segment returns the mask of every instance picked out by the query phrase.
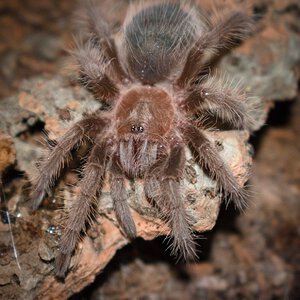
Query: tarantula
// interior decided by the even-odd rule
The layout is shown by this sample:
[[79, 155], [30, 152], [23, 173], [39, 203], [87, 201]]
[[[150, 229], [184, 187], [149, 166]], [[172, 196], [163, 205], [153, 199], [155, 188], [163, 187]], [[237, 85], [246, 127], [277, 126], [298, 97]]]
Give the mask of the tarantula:
[[173, 253], [180, 253], [186, 260], [195, 256], [195, 244], [191, 227], [191, 221], [183, 206], [184, 197], [181, 192], [180, 187], [185, 161], [185, 147], [189, 146], [194, 154], [198, 164], [215, 180], [222, 191], [241, 210], [246, 204], [246, 194], [207, 137], [205, 122], [205, 118], [212, 115], [228, 123], [235, 129], [252, 128], [253, 122], [247, 105], [248, 97], [242, 89], [232, 87], [209, 73], [216, 58], [242, 41], [252, 31], [252, 19], [242, 9], [236, 8], [222, 15], [213, 16], [210, 21], [202, 16], [194, 6], [178, 1], [162, 1], [132, 5], [119, 31], [115, 33], [105, 20], [98, 6], [91, 3], [85, 7], [80, 19], [80, 25], [84, 34], [77, 41], [72, 53], [78, 65], [80, 82], [98, 99], [106, 104], [105, 109], [89, 114], [73, 125], [59, 140], [40, 165], [41, 170], [32, 192], [32, 208], [37, 209], [49, 188], [58, 176], [63, 165], [68, 160], [70, 151], [87, 138], [93, 143], [84, 169], [78, 197], [71, 208], [61, 240], [59, 253], [55, 261], [55, 271], [57, 276], [65, 276], [73, 251], [92, 214], [96, 196], [101, 190], [104, 176], [107, 171], [111, 173], [111, 195], [116, 216], [120, 225], [129, 238], [136, 237], [136, 228], [130, 213], [124, 182], [126, 178], [143, 178], [146, 197], [154, 203], [166, 218], [169, 223], [173, 239]]

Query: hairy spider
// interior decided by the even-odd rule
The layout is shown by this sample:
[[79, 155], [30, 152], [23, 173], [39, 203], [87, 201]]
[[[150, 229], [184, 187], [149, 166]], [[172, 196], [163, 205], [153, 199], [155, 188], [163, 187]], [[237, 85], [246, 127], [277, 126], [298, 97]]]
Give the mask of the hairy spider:
[[60, 139], [41, 164], [41, 171], [32, 193], [32, 207], [36, 210], [69, 156], [70, 151], [85, 139], [92, 140], [92, 146], [84, 169], [79, 196], [71, 208], [61, 240], [59, 253], [55, 262], [55, 271], [57, 276], [65, 276], [74, 249], [92, 214], [96, 196], [101, 190], [104, 176], [107, 171], [111, 173], [111, 194], [117, 219], [126, 234], [131, 238], [136, 237], [136, 228], [130, 213], [124, 182], [125, 178], [143, 178], [146, 197], [159, 208], [169, 222], [173, 239], [173, 253], [179, 253], [186, 259], [195, 257], [195, 244], [191, 228], [191, 221], [183, 206], [184, 198], [180, 190], [180, 184], [185, 163], [185, 146], [189, 146], [194, 154], [198, 164], [210, 174], [223, 192], [238, 208], [243, 209], [246, 203], [246, 194], [207, 137], [206, 117], [214, 116], [236, 129], [251, 129], [253, 122], [247, 105], [248, 97], [242, 89], [234, 88], [217, 77], [210, 75], [210, 71], [216, 58], [242, 41], [251, 32], [252, 20], [241, 8], [236, 8], [224, 14], [213, 16], [210, 21], [203, 17], [194, 6], [178, 1], [163, 1], [132, 4], [121, 28], [116, 33], [104, 19], [99, 6], [91, 3], [84, 8], [80, 18], [80, 24], [83, 34], [72, 51], [73, 56], [78, 64], [80, 82], [98, 99], [106, 103], [105, 109], [89, 114], [73, 125]]

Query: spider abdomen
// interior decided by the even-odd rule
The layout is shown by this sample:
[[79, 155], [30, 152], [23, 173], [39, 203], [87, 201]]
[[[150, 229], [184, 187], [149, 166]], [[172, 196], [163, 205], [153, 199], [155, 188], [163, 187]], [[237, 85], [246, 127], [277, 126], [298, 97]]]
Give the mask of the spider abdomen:
[[181, 57], [187, 44], [193, 42], [194, 29], [191, 16], [180, 7], [180, 5], [172, 3], [163, 3], [148, 7], [142, 10], [135, 15], [125, 29], [125, 35], [127, 55], [127, 59], [130, 70], [136, 78], [145, 84], [154, 84], [168, 78], [173, 69], [176, 65], [176, 60]]

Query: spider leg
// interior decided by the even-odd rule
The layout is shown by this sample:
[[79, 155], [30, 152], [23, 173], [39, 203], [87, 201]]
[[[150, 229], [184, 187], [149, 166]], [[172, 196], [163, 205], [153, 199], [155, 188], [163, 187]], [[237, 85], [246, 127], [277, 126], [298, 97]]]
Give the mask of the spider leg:
[[111, 195], [113, 200], [114, 206], [114, 210], [119, 223], [123, 229], [126, 235], [131, 239], [136, 238], [136, 228], [130, 212], [129, 206], [127, 202], [127, 193], [125, 188], [124, 177], [123, 173], [116, 159], [113, 159], [111, 169], [112, 178], [111, 187]]
[[112, 31], [109, 24], [106, 20], [103, 13], [103, 9], [100, 1], [88, 1], [84, 6], [84, 3], [80, 10], [78, 15], [77, 22], [82, 32], [94, 41], [96, 45], [95, 46], [101, 50], [107, 61], [109, 61], [113, 71], [114, 78], [117, 82], [121, 83], [128, 79], [128, 75], [124, 71], [123, 67], [122, 67], [118, 56], [115, 42], [112, 36]]
[[84, 176], [81, 182], [81, 186], [80, 193], [78, 197], [71, 207], [64, 231], [60, 243], [60, 248], [59, 253], [55, 260], [55, 274], [59, 277], [63, 277], [68, 268], [72, 254], [74, 250], [82, 232], [86, 230], [86, 224], [88, 219], [91, 219], [93, 211], [92, 209], [96, 198], [97, 193], [102, 187], [103, 180], [105, 169], [105, 165], [108, 154], [106, 150], [107, 148], [106, 144], [101, 141], [101, 136], [99, 135], [92, 150], [90, 156], [84, 169]]
[[[207, 30], [203, 32], [190, 50], [187, 56], [184, 68], [176, 82], [179, 87], [182, 88], [189, 85], [191, 81], [195, 81], [199, 76], [199, 72], [202, 76], [204, 71], [209, 72], [208, 66], [211, 66], [216, 58], [220, 59], [222, 53], [227, 52], [231, 49], [239, 44], [249, 36], [253, 29], [253, 19], [240, 9], [232, 9], [229, 13], [222, 16], [218, 16], [217, 21], [212, 26], [211, 23]], [[205, 58], [209, 55], [209, 60], [205, 62]], [[205, 70], [202, 68], [206, 65]]]
[[75, 49], [72, 50], [71, 53], [79, 67], [80, 83], [84, 86], [93, 94], [96, 99], [108, 101], [108, 102], [114, 100], [119, 94], [119, 89], [112, 79], [107, 74], [111, 68], [111, 61], [108, 62], [100, 48], [91, 40], [89, 40], [84, 43], [75, 42]]
[[98, 116], [93, 114], [81, 120], [73, 125], [58, 141], [56, 145], [48, 154], [41, 163], [40, 168], [40, 172], [37, 179], [36, 183], [34, 185], [31, 196], [31, 201], [30, 205], [33, 210], [37, 209], [44, 197], [47, 191], [53, 183], [53, 182], [58, 176], [62, 167], [64, 166], [65, 162], [69, 160], [70, 156], [70, 151], [87, 136], [87, 137], [91, 137], [98, 133], [102, 130], [106, 123], [105, 121]]
[[211, 113], [227, 122], [235, 128], [239, 129], [243, 128], [250, 129], [255, 127], [255, 120], [250, 116], [251, 105], [246, 93], [237, 87], [231, 87], [232, 84], [225, 80], [217, 79], [213, 76], [204, 82], [195, 87], [183, 101], [182, 104], [187, 110], [192, 112]]
[[212, 146], [209, 140], [205, 136], [202, 132], [192, 125], [187, 125], [183, 130], [184, 134], [189, 141], [193, 149], [196, 151], [199, 164], [216, 180], [219, 186], [224, 192], [225, 196], [229, 196], [229, 199], [232, 199], [235, 205], [238, 209], [243, 210], [247, 205], [247, 194], [245, 190], [239, 184], [230, 170], [222, 160], [218, 153]]
[[[184, 259], [191, 259], [196, 257], [195, 249], [195, 245], [191, 228], [191, 220], [183, 205], [184, 200], [180, 188], [180, 180], [183, 170], [185, 161], [183, 145], [177, 144], [172, 147], [166, 162], [160, 161], [153, 167], [145, 181], [145, 193], [150, 200], [154, 201], [162, 213], [162, 217], [168, 221], [170, 225], [173, 238], [172, 250], [172, 254], [176, 254], [180, 253]], [[159, 180], [158, 177], [158, 173], [159, 173]]]

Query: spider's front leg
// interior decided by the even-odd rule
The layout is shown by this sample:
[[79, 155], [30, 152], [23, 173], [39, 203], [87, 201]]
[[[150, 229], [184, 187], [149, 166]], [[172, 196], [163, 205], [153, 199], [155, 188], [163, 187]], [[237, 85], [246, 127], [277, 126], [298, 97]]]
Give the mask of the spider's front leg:
[[113, 157], [112, 161], [111, 172], [112, 176], [111, 187], [111, 195], [113, 200], [115, 213], [118, 221], [125, 233], [130, 239], [136, 238], [136, 228], [130, 212], [129, 206], [127, 202], [127, 193], [125, 188], [124, 175], [120, 166], [118, 163], [117, 157]]
[[195, 244], [191, 228], [191, 221], [189, 216], [184, 207], [184, 199], [180, 187], [180, 182], [184, 168], [185, 162], [184, 149], [183, 145], [177, 143], [171, 146], [171, 151], [166, 161], [163, 159], [158, 161], [153, 167], [146, 178], [145, 183], [145, 190], [147, 197], [157, 205], [162, 214], [162, 218], [167, 220], [171, 228], [171, 232], [174, 239], [172, 246], [172, 254], [180, 254], [185, 260], [194, 258], [196, 257]]
[[86, 230], [87, 222], [92, 220], [93, 216], [93, 209], [96, 205], [95, 200], [96, 200], [97, 192], [101, 191], [105, 169], [105, 166], [108, 155], [107, 146], [102, 140], [102, 136], [98, 135], [95, 141], [95, 144], [91, 152], [88, 160], [84, 169], [84, 176], [80, 185], [80, 193], [78, 197], [71, 207], [64, 231], [60, 243], [59, 253], [55, 260], [55, 275], [59, 277], [64, 277], [69, 265], [72, 254], [76, 246], [82, 232]]
[[70, 151], [77, 145], [86, 137], [93, 137], [98, 133], [102, 131], [106, 123], [106, 121], [95, 114], [92, 114], [81, 120], [73, 125], [58, 141], [56, 145], [48, 154], [41, 163], [40, 168], [40, 172], [32, 190], [30, 207], [31, 206], [32, 210], [36, 210], [40, 204], [44, 197], [47, 191], [53, 183], [53, 181], [57, 178], [59, 174], [61, 169], [68, 160], [70, 155]]
[[232, 199], [235, 205], [238, 209], [243, 210], [247, 205], [247, 194], [244, 188], [241, 187], [234, 176], [231, 171], [222, 160], [222, 159], [215, 148], [213, 148], [210, 142], [201, 131], [192, 125], [187, 125], [183, 130], [185, 136], [188, 140], [192, 147], [196, 152], [198, 161], [201, 167], [208, 171], [210, 175], [216, 180], [220, 189], [224, 191], [225, 196], [229, 196], [229, 199]]

